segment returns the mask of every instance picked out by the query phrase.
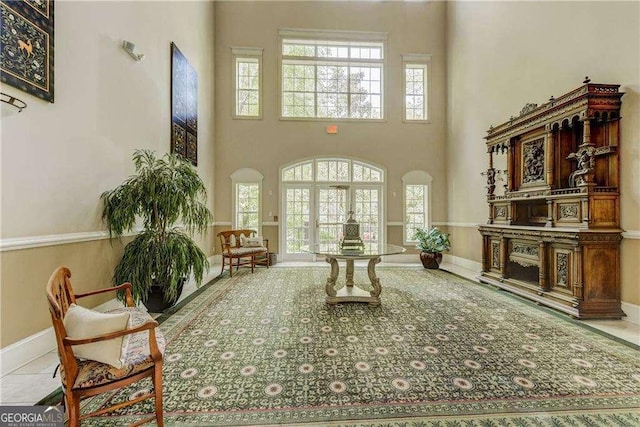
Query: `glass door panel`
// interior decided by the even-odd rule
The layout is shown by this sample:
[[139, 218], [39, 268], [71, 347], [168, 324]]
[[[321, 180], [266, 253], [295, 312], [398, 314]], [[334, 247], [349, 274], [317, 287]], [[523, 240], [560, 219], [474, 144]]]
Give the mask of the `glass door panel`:
[[360, 226], [361, 237], [366, 247], [370, 249], [378, 246], [380, 242], [381, 210], [381, 186], [368, 187], [357, 187], [353, 188], [353, 208], [355, 213], [354, 217]]
[[336, 244], [342, 237], [342, 224], [347, 220], [348, 216], [349, 206], [348, 202], [349, 198], [349, 190], [347, 186], [337, 186], [333, 187], [318, 187], [317, 192], [317, 222], [316, 226], [317, 232], [317, 243], [321, 244]]
[[312, 231], [311, 226], [312, 222], [311, 195], [311, 187], [286, 187], [285, 192], [284, 215], [285, 224], [284, 237], [284, 249], [283, 260], [310, 260], [312, 255], [302, 252], [302, 248], [312, 243]]

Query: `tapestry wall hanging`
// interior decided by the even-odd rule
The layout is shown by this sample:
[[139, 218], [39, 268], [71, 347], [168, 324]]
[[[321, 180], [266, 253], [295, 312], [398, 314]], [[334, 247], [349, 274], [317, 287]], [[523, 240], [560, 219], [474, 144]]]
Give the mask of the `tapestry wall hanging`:
[[172, 57], [171, 80], [171, 115], [172, 119], [171, 134], [171, 152], [179, 154], [189, 160], [193, 165], [197, 167], [197, 127], [198, 117], [197, 113], [198, 105], [197, 99], [198, 87], [197, 73], [174, 43], [172, 41], [171, 46]]
[[54, 103], [54, 0], [25, 0], [15, 1], [1, 0], [0, 5], [0, 77], [2, 82], [15, 87], [37, 97], [50, 102]]

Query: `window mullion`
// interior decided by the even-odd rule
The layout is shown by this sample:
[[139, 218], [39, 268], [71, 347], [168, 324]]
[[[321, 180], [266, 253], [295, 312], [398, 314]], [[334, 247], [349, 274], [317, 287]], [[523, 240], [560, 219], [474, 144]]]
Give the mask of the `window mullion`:
[[348, 63], [347, 66], [347, 104], [348, 118], [352, 118], [351, 115], [351, 67]]
[[[316, 63], [314, 67], [314, 117], [317, 118], [318, 116], [318, 64]], [[317, 46], [316, 48], [316, 56], [317, 54]]]

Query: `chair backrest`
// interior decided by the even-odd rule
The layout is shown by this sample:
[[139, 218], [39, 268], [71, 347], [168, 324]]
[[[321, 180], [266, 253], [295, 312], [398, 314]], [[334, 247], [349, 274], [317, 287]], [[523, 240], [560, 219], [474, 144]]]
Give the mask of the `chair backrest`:
[[56, 318], [63, 319], [70, 305], [76, 301], [70, 279], [71, 273], [69, 269], [61, 266], [54, 271], [50, 278], [46, 288], [51, 314]]
[[78, 368], [76, 360], [71, 350], [65, 350], [62, 340], [68, 336], [63, 321], [66, 313], [70, 305], [76, 301], [70, 279], [71, 273], [68, 268], [61, 266], [56, 269], [52, 274], [47, 284], [46, 289], [50, 313], [58, 347], [58, 351], [61, 363], [69, 376], [75, 377]]
[[220, 240], [222, 251], [228, 246], [239, 248], [241, 243], [240, 236], [243, 235], [246, 237], [250, 237], [255, 236], [257, 232], [255, 230], [247, 229], [241, 230], [227, 230], [216, 233]]

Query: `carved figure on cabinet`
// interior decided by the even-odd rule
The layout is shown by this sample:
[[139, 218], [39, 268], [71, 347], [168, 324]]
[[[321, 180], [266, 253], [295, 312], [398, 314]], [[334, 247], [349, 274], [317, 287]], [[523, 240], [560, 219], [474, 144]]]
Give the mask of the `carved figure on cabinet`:
[[495, 182], [496, 172], [494, 168], [489, 168], [486, 173], [487, 177], [487, 193], [488, 195], [492, 195], [494, 194], [495, 186]]
[[578, 150], [577, 152], [569, 154], [566, 159], [575, 159], [577, 162], [577, 169], [569, 175], [569, 186], [574, 187], [584, 184], [590, 180], [586, 179], [588, 174], [592, 174], [593, 170], [593, 147], [586, 147]]

